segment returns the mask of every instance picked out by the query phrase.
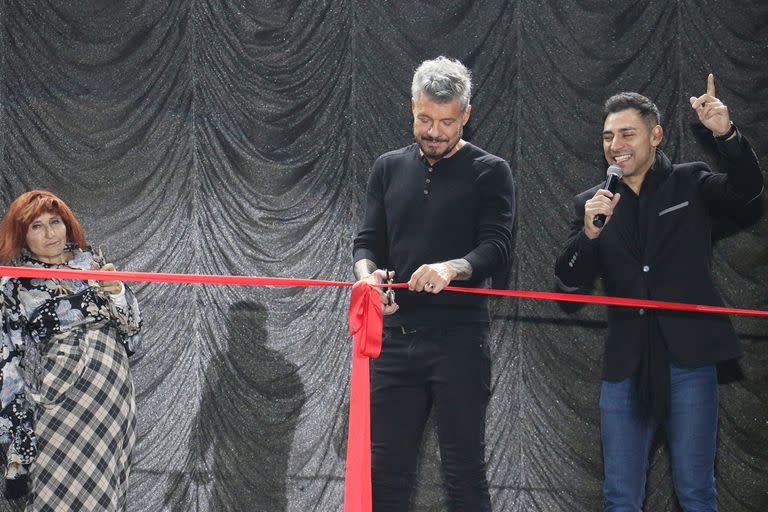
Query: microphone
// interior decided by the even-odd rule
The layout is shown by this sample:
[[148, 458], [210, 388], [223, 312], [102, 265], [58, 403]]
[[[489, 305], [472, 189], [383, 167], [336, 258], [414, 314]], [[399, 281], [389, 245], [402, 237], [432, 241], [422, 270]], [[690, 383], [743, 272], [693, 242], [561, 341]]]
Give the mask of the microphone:
[[[606, 171], [607, 177], [605, 184], [603, 188], [613, 193], [615, 193], [618, 184], [623, 177], [623, 169], [617, 165], [610, 165]], [[596, 214], [593, 220], [593, 225], [599, 228], [603, 227], [607, 217], [603, 214]]]

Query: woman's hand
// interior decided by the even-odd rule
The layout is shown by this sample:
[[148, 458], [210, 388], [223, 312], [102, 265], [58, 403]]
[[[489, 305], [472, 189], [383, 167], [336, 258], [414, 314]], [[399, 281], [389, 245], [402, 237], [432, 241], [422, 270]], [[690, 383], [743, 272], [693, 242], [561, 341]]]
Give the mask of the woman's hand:
[[[121, 281], [117, 280], [106, 280], [102, 281], [98, 281], [99, 291], [107, 294], [116, 295], [120, 294], [123, 289], [123, 285]], [[111, 263], [107, 263], [98, 270], [105, 271], [116, 271], [115, 266]]]

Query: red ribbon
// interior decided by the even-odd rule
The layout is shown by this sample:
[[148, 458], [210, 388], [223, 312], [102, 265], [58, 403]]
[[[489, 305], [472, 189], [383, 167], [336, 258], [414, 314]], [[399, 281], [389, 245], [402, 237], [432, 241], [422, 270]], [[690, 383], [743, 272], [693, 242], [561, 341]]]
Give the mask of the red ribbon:
[[381, 351], [383, 314], [379, 290], [367, 283], [359, 280], [352, 288], [349, 316], [349, 333], [354, 337], [350, 400], [348, 440], [345, 481], [344, 512], [370, 512], [372, 508], [371, 469], [370, 410], [370, 392], [369, 359], [378, 357]]
[[[223, 285], [272, 286], [327, 287], [351, 287], [354, 283], [338, 281], [286, 278], [276, 278], [249, 276], [186, 274], [137, 272], [113, 272], [33, 267], [22, 267], [0, 266], [0, 276], [38, 278], [117, 280], [132, 282], [162, 282]], [[768, 317], [768, 311], [673, 302], [564, 293], [469, 288], [448, 286], [443, 290], [457, 292], [545, 300], [552, 300], [637, 308], [662, 309], [708, 313]], [[407, 288], [406, 282], [390, 285], [395, 288]], [[377, 287], [384, 287], [389, 285], [371, 285]]]
[[0, 266], [0, 276], [52, 279], [105, 280], [117, 280], [129, 282], [156, 282], [231, 285], [323, 287], [333, 286], [338, 287], [350, 287], [353, 283], [334, 281], [325, 281], [309, 279], [279, 278], [244, 276], [188, 274], [139, 272], [84, 270], [18, 266]]
[[[378, 357], [381, 349], [382, 309], [377, 288], [389, 285], [372, 285], [362, 282], [355, 283], [304, 279], [256, 277], [250, 276], [178, 274], [137, 272], [113, 272], [31, 267], [14, 267], [0, 266], [0, 276], [40, 278], [109, 280], [231, 285], [325, 287], [353, 287], [349, 315], [349, 329], [354, 338], [350, 401], [350, 411], [345, 490], [345, 512], [370, 512], [372, 508], [371, 483], [370, 401], [369, 359]], [[466, 288], [448, 286], [445, 291], [532, 299], [587, 303], [614, 306], [768, 317], [768, 311], [616, 297], [527, 291]], [[390, 285], [394, 288], [407, 288], [407, 283]]]

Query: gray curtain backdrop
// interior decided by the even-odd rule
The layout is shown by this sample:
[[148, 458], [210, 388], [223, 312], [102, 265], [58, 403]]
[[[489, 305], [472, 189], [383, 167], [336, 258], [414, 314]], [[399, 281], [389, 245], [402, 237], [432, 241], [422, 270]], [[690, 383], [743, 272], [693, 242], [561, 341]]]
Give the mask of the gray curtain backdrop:
[[[515, 256], [508, 286], [528, 290], [552, 290], [554, 259], [566, 237], [573, 195], [603, 180], [605, 169], [600, 140], [602, 102], [615, 91], [634, 90], [655, 98], [664, 117], [665, 150], [674, 161], [702, 159], [716, 165], [716, 155], [688, 106], [688, 96], [705, 93], [706, 73], [715, 72], [718, 93], [764, 163], [768, 162], [768, 6], [764, 0], [582, 1], [219, 0], [1, 0], [0, 83], [0, 207], [30, 188], [46, 188], [62, 196], [75, 209], [93, 245], [102, 247], [121, 270], [274, 276], [351, 280], [351, 242], [359, 222], [369, 166], [378, 154], [410, 143], [409, 81], [419, 61], [443, 54], [461, 59], [473, 70], [476, 89], [467, 139], [511, 162], [520, 206]], [[351, 342], [346, 333], [348, 290], [136, 284], [143, 310], [146, 347], [132, 362], [138, 402], [139, 438], [131, 481], [128, 511], [341, 511]], [[599, 435], [598, 393], [605, 318], [603, 307], [590, 306], [570, 315], [553, 302], [497, 300], [493, 304], [493, 393], [487, 432], [490, 483], [495, 511], [588, 511], [600, 509], [602, 469]], [[768, 321], [752, 318], [735, 318], [747, 354], [740, 363], [744, 378], [723, 385], [717, 470], [722, 511], [765, 511], [768, 505]], [[768, 309], [768, 220], [724, 224], [713, 268], [728, 305]], [[415, 509], [419, 511], [445, 510], [434, 429], [426, 430]], [[676, 511], [666, 450], [660, 442], [652, 454], [647, 510]], [[20, 510], [20, 505], [0, 500], [0, 511]]]

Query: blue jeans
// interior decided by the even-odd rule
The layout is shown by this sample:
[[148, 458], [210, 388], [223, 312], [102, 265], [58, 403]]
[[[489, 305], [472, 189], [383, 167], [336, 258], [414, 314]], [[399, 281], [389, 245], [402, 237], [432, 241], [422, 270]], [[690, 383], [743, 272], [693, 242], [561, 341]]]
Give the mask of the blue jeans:
[[[698, 368], [685, 368], [672, 364], [670, 368], [671, 376], [671, 412], [664, 424], [670, 453], [673, 482], [678, 500], [686, 512], [717, 511], [717, 497], [714, 473], [718, 414], [718, 389], [716, 369], [714, 365]], [[646, 477], [649, 465], [649, 451], [658, 424], [652, 417], [639, 417], [636, 406], [634, 378], [629, 378], [618, 382], [602, 381], [600, 402], [602, 440], [605, 476], [603, 491], [605, 512], [641, 512], [645, 495]]]

